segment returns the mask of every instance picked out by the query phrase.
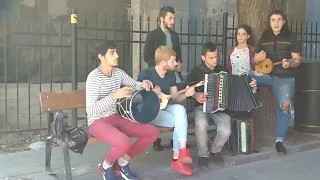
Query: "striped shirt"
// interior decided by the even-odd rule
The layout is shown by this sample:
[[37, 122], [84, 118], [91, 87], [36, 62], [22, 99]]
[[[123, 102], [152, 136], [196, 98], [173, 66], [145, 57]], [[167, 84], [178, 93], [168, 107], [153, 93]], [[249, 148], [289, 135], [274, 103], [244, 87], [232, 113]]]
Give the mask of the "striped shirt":
[[116, 100], [112, 99], [111, 94], [121, 87], [121, 85], [132, 87], [136, 89], [141, 89], [141, 83], [136, 81], [127, 74], [122, 70], [118, 68], [114, 68], [112, 71], [112, 76], [107, 76], [100, 71], [97, 68], [92, 71], [89, 74], [86, 81], [86, 108], [88, 124], [90, 126], [93, 122], [95, 120], [112, 115], [117, 113], [116, 106]]

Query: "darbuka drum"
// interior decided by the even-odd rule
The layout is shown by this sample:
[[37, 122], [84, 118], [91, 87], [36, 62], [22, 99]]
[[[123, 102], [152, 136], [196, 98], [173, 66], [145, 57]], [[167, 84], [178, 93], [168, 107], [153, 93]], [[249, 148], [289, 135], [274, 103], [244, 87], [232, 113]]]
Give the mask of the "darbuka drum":
[[133, 93], [132, 97], [126, 98], [122, 98], [117, 101], [117, 112], [123, 117], [132, 121], [140, 123], [148, 123], [155, 119], [159, 112], [160, 108], [160, 104], [159, 99], [155, 92], [151, 90], [152, 91], [141, 90], [137, 90]]

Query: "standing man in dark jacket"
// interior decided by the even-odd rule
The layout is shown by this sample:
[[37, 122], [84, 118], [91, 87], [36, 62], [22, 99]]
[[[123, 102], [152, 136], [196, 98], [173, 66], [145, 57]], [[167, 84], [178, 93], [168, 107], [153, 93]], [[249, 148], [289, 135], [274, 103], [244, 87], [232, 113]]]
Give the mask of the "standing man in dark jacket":
[[157, 28], [149, 32], [148, 32], [145, 43], [144, 50], [144, 60], [148, 65], [148, 67], [154, 67], [155, 65], [155, 50], [162, 45], [167, 46], [174, 50], [176, 52], [176, 56], [177, 66], [176, 70], [179, 73], [175, 73], [177, 77], [177, 82], [182, 81], [181, 73], [179, 72], [181, 68], [182, 61], [181, 54], [181, 49], [179, 41], [179, 37], [177, 33], [174, 31], [172, 29], [174, 25], [175, 21], [175, 11], [173, 7], [169, 6], [166, 6], [161, 8], [159, 13], [160, 23], [160, 27]]
[[287, 131], [288, 125], [288, 121], [290, 117], [291, 101], [293, 99], [295, 82], [295, 77], [297, 72], [297, 68], [300, 64], [301, 43], [297, 39], [296, 35], [289, 30], [286, 16], [280, 11], [276, 10], [269, 15], [268, 19], [269, 23], [269, 27], [263, 34], [256, 46], [254, 60], [255, 64], [258, 64], [265, 59], [268, 58], [275, 62], [283, 62], [279, 65], [275, 66], [270, 74], [263, 73], [254, 71], [251, 76], [256, 79], [259, 85], [267, 85], [272, 87], [274, 95], [276, 107], [276, 142], [275, 147], [278, 153], [285, 154], [287, 149], [283, 146], [283, 141]]

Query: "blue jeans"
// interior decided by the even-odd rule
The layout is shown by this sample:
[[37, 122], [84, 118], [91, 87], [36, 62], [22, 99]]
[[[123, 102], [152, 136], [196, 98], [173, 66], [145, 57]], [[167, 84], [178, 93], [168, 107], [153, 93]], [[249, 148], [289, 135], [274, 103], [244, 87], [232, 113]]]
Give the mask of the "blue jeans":
[[[285, 136], [287, 131], [288, 125], [288, 123], [290, 116], [291, 101], [294, 95], [294, 91], [295, 79], [293, 78], [280, 78], [276, 76], [271, 76], [268, 74], [252, 71], [250, 74], [251, 77], [256, 79], [257, 81], [258, 86], [261, 85], [271, 86], [273, 89], [274, 96], [275, 100], [276, 110], [276, 138], [282, 140]], [[288, 112], [283, 109], [282, 104], [285, 100], [286, 101], [290, 102], [290, 107], [288, 111]]]
[[208, 122], [209, 120], [213, 120], [215, 123], [217, 127], [217, 134], [215, 138], [213, 143], [212, 143], [210, 151], [213, 153], [217, 153], [221, 151], [224, 145], [228, 140], [231, 133], [231, 118], [228, 114], [223, 112], [209, 113], [204, 113], [203, 110], [202, 106], [197, 106], [194, 111], [195, 121], [195, 132], [198, 152], [198, 156], [201, 157], [209, 157], [209, 153], [207, 144], [208, 142], [208, 132], [207, 134]]
[[187, 134], [188, 126], [187, 115], [185, 107], [179, 104], [168, 104], [166, 108], [162, 110], [159, 111], [158, 116], [150, 123], [156, 126], [167, 127], [174, 127], [173, 136], [173, 150], [178, 151], [179, 151], [180, 147], [180, 145], [179, 140], [182, 139], [187, 140]]

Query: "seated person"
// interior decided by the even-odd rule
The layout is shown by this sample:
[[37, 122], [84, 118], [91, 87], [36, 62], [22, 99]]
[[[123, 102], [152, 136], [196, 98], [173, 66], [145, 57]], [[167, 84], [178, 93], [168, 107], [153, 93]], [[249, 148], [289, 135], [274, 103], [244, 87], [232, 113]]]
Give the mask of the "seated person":
[[[129, 168], [129, 160], [134, 157], [155, 141], [159, 134], [159, 132], [157, 128], [150, 124], [141, 124], [130, 121], [117, 114], [116, 107], [116, 100], [125, 97], [131, 97], [133, 89], [139, 89], [144, 88], [149, 91], [153, 86], [151, 82], [147, 80], [140, 82], [136, 81], [130, 77], [122, 70], [118, 68], [118, 56], [115, 45], [114, 43], [108, 42], [97, 49], [97, 56], [100, 61], [100, 65], [89, 73], [86, 82], [86, 108], [88, 123], [88, 132], [93, 136], [111, 145], [111, 147], [105, 158], [99, 166], [99, 169], [104, 179], [111, 180], [117, 180], [115, 169], [125, 179], [135, 180], [139, 179]], [[132, 145], [130, 137], [139, 137]], [[123, 84], [125, 87], [121, 88], [119, 87]]]
[[153, 90], [158, 94], [158, 96], [162, 93], [169, 95], [171, 95], [172, 99], [166, 107], [165, 109], [161, 110], [156, 118], [151, 123], [157, 126], [166, 127], [174, 127], [173, 138], [173, 156], [170, 165], [171, 167], [180, 173], [186, 175], [192, 175], [192, 169], [185, 163], [192, 163], [192, 158], [186, 148], [188, 124], [186, 110], [181, 104], [174, 104], [174, 102], [179, 103], [186, 99], [188, 97], [192, 96], [194, 92], [194, 88], [186, 87], [186, 92], [181, 94], [177, 94], [178, 90], [177, 89], [175, 74], [171, 71], [175, 69], [177, 64], [176, 59], [176, 55], [175, 51], [170, 48], [166, 46], [161, 46], [155, 50], [155, 67], [150, 67], [145, 69], [141, 71], [138, 77], [138, 81], [150, 80], [154, 86], [155, 86]]
[[[194, 113], [195, 125], [195, 132], [199, 158], [198, 161], [198, 165], [202, 168], [207, 168], [208, 166], [209, 156], [211, 156], [216, 163], [221, 166], [224, 164], [224, 160], [220, 153], [224, 145], [228, 140], [231, 133], [231, 119], [230, 115], [225, 112], [219, 111], [215, 113], [203, 113], [203, 104], [206, 100], [207, 94], [204, 93], [204, 86], [196, 87], [196, 91], [192, 97], [196, 100]], [[187, 83], [196, 83], [204, 79], [206, 73], [218, 73], [222, 71], [228, 72], [228, 69], [225, 67], [217, 64], [218, 53], [216, 45], [210, 42], [203, 44], [201, 53], [201, 57], [203, 62], [202, 64], [192, 69], [190, 73], [187, 78]], [[217, 127], [217, 134], [213, 142], [209, 151], [207, 146], [208, 138], [207, 129], [209, 120], [213, 120]], [[252, 87], [256, 86], [256, 81], [252, 81], [250, 84]]]

